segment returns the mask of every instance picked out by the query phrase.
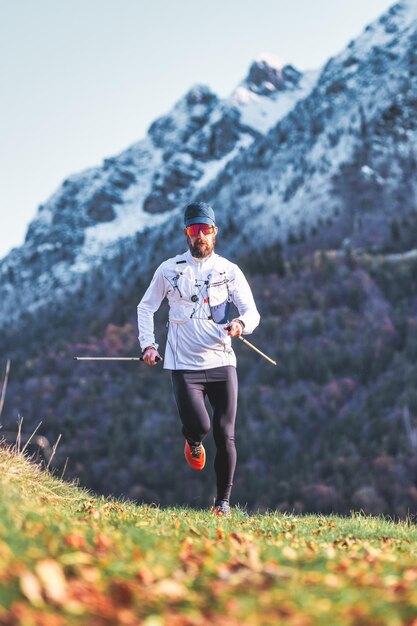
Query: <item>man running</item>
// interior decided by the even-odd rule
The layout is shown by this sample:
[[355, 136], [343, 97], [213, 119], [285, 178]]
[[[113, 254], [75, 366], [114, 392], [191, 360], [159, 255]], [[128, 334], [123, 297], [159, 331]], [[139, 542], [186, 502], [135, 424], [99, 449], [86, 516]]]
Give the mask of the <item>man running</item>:
[[[165, 353], [164, 368], [171, 371], [173, 389], [185, 439], [185, 458], [192, 469], [201, 470], [205, 467], [206, 453], [202, 442], [210, 427], [210, 418], [205, 405], [206, 395], [213, 410], [213, 432], [216, 448], [214, 465], [217, 479], [217, 495], [213, 511], [218, 515], [230, 516], [229, 503], [236, 463], [235, 426], [238, 387], [236, 369], [236, 357], [231, 345], [231, 337], [252, 333], [259, 323], [260, 318], [248, 283], [239, 267], [214, 252], [217, 228], [213, 209], [209, 204], [199, 202], [187, 205], [184, 215], [185, 232], [189, 250], [165, 261], [158, 267], [148, 288], [137, 308], [139, 339], [144, 361], [152, 367], [162, 358], [158, 352], [158, 345], [155, 341], [153, 316], [166, 296], [170, 305], [167, 342]], [[240, 315], [229, 322], [229, 309], [233, 301]]]

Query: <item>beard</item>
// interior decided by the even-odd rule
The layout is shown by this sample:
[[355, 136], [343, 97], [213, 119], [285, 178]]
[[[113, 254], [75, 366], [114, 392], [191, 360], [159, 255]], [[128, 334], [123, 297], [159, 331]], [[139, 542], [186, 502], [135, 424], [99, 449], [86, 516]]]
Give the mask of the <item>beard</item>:
[[196, 239], [193, 245], [190, 238], [191, 237], [187, 237], [188, 245], [192, 256], [196, 258], [205, 258], [210, 256], [214, 249], [215, 245], [215, 236], [213, 236], [211, 240]]

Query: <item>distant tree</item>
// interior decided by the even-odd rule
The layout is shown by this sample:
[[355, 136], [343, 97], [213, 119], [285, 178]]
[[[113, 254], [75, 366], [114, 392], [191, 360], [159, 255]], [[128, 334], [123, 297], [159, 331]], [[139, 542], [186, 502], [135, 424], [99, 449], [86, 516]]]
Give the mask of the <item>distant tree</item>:
[[401, 236], [400, 226], [397, 219], [395, 217], [390, 223], [390, 227], [391, 237], [394, 242], [398, 242], [400, 240]]

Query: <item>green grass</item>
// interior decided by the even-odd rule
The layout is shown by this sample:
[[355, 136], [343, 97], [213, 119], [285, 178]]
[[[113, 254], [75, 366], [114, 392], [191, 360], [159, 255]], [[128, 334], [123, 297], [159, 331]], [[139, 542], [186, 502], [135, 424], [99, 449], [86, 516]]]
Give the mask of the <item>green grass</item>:
[[217, 625], [223, 626], [288, 624], [295, 626], [381, 625], [398, 626], [417, 626], [417, 529], [409, 522], [396, 522], [354, 514], [350, 518], [284, 515], [275, 512], [250, 516], [240, 509], [233, 509], [232, 519], [218, 518], [207, 511], [178, 508], [161, 508], [98, 497], [54, 477], [11, 450], [0, 448], [0, 624], [29, 626], [106, 625], [182, 626]]

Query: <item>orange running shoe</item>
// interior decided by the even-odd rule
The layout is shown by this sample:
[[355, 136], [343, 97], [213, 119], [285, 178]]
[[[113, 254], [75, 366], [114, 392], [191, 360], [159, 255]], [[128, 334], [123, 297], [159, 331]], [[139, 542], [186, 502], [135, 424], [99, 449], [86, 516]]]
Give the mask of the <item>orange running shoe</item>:
[[187, 462], [193, 470], [201, 470], [205, 467], [206, 456], [204, 447], [202, 443], [195, 445], [190, 445], [186, 439], [184, 452]]
[[230, 517], [231, 515], [230, 507], [229, 502], [228, 500], [218, 500], [220, 501], [216, 501], [214, 505], [211, 509], [214, 513], [217, 516], [221, 516]]

